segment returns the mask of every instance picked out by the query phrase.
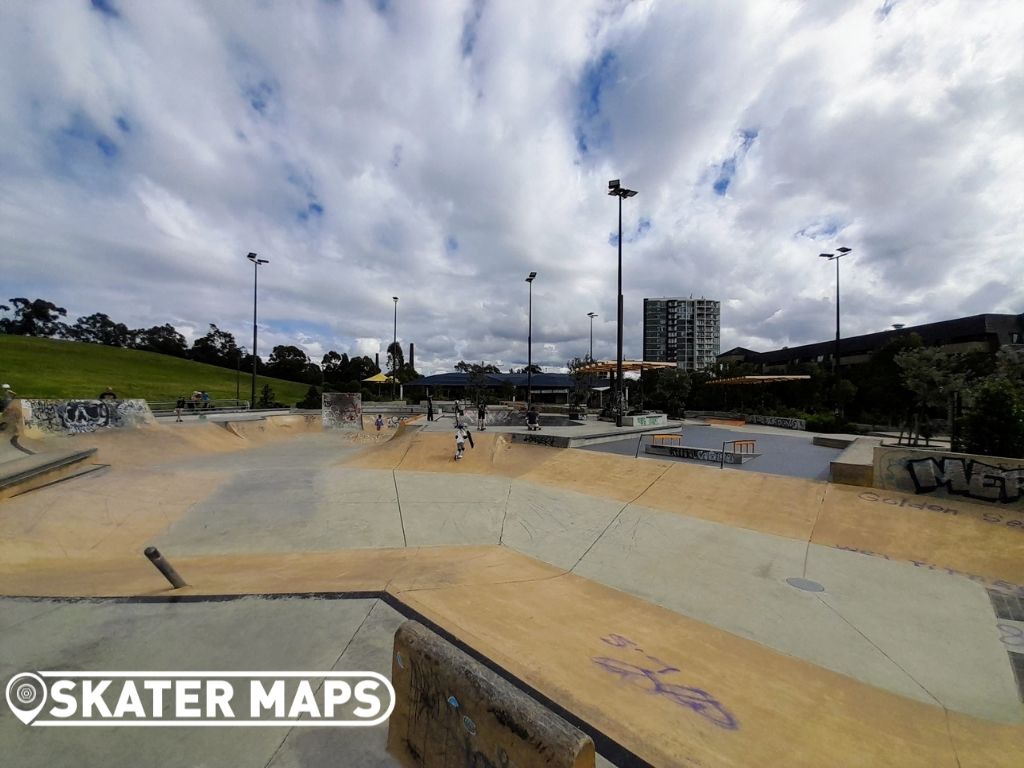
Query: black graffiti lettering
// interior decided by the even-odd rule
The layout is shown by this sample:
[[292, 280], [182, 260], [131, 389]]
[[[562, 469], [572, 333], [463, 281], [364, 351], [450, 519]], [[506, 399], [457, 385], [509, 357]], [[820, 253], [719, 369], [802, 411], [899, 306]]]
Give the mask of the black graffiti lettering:
[[1024, 494], [1024, 467], [1005, 469], [978, 461], [956, 457], [927, 458], [906, 461], [906, 466], [918, 494], [929, 493], [944, 487], [949, 493], [989, 502], [1016, 503]]

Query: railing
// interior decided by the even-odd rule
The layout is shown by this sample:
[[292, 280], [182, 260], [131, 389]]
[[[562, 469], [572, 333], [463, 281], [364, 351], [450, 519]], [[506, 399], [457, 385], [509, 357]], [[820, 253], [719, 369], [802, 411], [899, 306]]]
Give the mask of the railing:
[[[240, 399], [212, 399], [205, 401], [195, 401], [186, 399], [184, 407], [181, 409], [182, 415], [186, 415], [234, 412], [250, 410], [249, 401]], [[150, 402], [149, 406], [154, 415], [170, 415], [175, 413], [177, 409], [177, 401], [165, 401], [161, 402]]]
[[752, 439], [737, 439], [739, 440], [724, 441], [722, 445], [722, 450], [720, 458], [720, 469], [724, 469], [725, 458], [727, 447], [731, 445], [732, 449], [731, 453], [736, 454], [751, 454], [755, 453], [756, 445], [756, 441]]

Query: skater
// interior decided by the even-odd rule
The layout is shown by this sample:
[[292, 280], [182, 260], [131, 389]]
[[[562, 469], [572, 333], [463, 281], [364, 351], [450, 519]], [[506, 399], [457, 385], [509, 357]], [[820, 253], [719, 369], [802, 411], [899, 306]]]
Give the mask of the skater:
[[383, 418], [381, 414], [378, 414], [374, 422], [377, 432], [380, 432], [384, 424]]
[[455, 460], [462, 460], [465, 449], [466, 432], [464, 426], [456, 420], [455, 433], [456, 449]]
[[478, 405], [478, 430], [483, 432], [486, 428], [485, 423], [487, 408], [486, 404], [481, 400]]
[[428, 422], [434, 421], [434, 414], [432, 397], [428, 396], [427, 401], [427, 414]]
[[529, 431], [540, 431], [539, 418], [539, 414], [536, 409], [535, 406], [531, 405], [526, 415], [527, 421], [527, 427]]
[[457, 421], [460, 419], [463, 414], [463, 410], [462, 405], [460, 400], [456, 399], [454, 403], [455, 416]]
[[182, 412], [186, 405], [186, 400], [183, 394], [177, 399], [175, 408], [176, 416], [176, 422], [183, 422], [182, 416]]

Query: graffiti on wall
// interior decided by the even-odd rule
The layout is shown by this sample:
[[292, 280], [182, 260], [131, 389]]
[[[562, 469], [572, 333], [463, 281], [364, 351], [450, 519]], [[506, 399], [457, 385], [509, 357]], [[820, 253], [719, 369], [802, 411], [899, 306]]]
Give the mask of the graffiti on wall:
[[1009, 503], [1019, 500], [1024, 492], [1024, 467], [1005, 469], [979, 461], [957, 457], [927, 458], [907, 461], [907, 469], [918, 493], [929, 493], [943, 486], [950, 493], [990, 502]]
[[802, 419], [751, 414], [743, 417], [748, 424], [755, 424], [795, 430], [806, 430], [806, 422]]
[[[647, 453], [667, 455], [679, 458], [729, 464], [739, 464], [743, 462], [744, 455], [733, 452], [702, 448], [686, 446], [668, 445], [649, 445], [644, 448]], [[753, 457], [755, 454], [745, 454], [746, 457]]]
[[145, 399], [128, 400], [22, 400], [22, 415], [26, 429], [58, 434], [84, 434], [112, 428], [131, 428], [154, 422], [153, 416]]
[[361, 397], [361, 393], [323, 393], [322, 422], [324, 429], [363, 430]]
[[874, 449], [875, 486], [914, 494], [953, 498], [957, 497], [985, 503], [1018, 506], [1024, 506], [1024, 461], [962, 454], [951, 454], [938, 451], [914, 450], [892, 447], [879, 447]]

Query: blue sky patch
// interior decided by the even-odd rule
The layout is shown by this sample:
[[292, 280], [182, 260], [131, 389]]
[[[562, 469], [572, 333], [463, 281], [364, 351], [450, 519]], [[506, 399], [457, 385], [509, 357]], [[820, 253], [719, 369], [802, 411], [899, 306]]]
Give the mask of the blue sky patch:
[[298, 220], [305, 222], [311, 219], [319, 218], [323, 216], [324, 210], [323, 206], [317, 202], [310, 202], [305, 209], [298, 212], [297, 216]]
[[273, 84], [264, 79], [251, 86], [247, 86], [243, 88], [243, 93], [249, 102], [250, 106], [261, 115], [265, 115], [276, 90]]
[[485, 8], [485, 0], [473, 0], [470, 8], [466, 14], [461, 39], [461, 51], [464, 58], [471, 57], [475, 49], [477, 38], [477, 30]]
[[812, 240], [817, 240], [830, 239], [847, 226], [838, 217], [832, 216], [824, 216], [806, 225], [794, 233], [794, 237], [801, 237]]
[[719, 167], [715, 180], [712, 185], [713, 190], [718, 197], [725, 195], [735, 175], [738, 163], [743, 159], [759, 135], [757, 129], [747, 129], [740, 132], [740, 145], [732, 156], [723, 161]]
[[78, 113], [71, 117], [67, 125], [52, 135], [52, 142], [56, 152], [56, 162], [61, 172], [74, 172], [83, 166], [97, 161], [110, 162], [120, 154], [120, 148], [112, 138], [98, 129], [84, 114]]
[[[641, 239], [645, 234], [651, 230], [652, 224], [650, 218], [641, 216], [638, 221], [635, 230], [624, 230], [624, 243], [633, 243]], [[616, 247], [618, 243], [618, 231], [613, 231], [609, 236], [609, 244]]]
[[586, 67], [577, 86], [577, 123], [575, 127], [577, 150], [581, 155], [588, 154], [607, 142], [610, 137], [610, 129], [606, 118], [602, 117], [602, 98], [612, 81], [616, 78], [618, 71], [618, 60], [613, 51], [605, 51], [601, 56]]
[[457, 240], [454, 236], [450, 235], [446, 238], [445, 245], [446, 251], [449, 253], [453, 253], [459, 251], [459, 244]]
[[131, 125], [127, 119], [122, 116], [118, 116], [115, 121], [118, 128], [124, 133], [130, 133], [132, 129]]
[[114, 6], [110, 0], [91, 0], [91, 6], [93, 9], [110, 18], [120, 18], [120, 13]]

